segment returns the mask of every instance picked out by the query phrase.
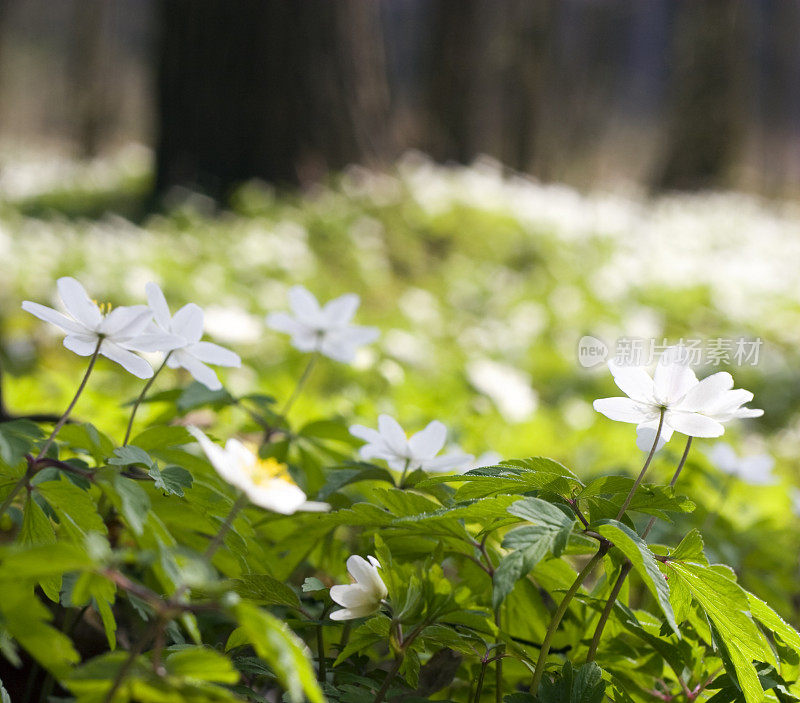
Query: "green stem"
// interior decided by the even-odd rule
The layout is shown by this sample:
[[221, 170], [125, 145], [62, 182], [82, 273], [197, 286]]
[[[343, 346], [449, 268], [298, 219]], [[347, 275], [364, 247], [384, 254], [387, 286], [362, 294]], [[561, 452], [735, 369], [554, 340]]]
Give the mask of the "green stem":
[[404, 652], [402, 649], [396, 656], [395, 660], [392, 666], [389, 670], [380, 688], [376, 694], [374, 701], [374, 703], [382, 703], [384, 699], [392, 681], [399, 671], [404, 660]]
[[531, 687], [531, 694], [536, 696], [542, 679], [552, 640], [563, 616], [571, 601], [586, 579], [605, 555], [611, 546], [603, 544], [576, 577], [573, 583], [562, 600], [552, 618], [544, 637], [536, 664]]
[[[626, 560], [610, 594], [597, 624], [587, 656], [587, 661], [593, 661], [595, 657], [604, 628], [608, 620], [624, 583], [632, 568], [631, 562]], [[689, 436], [683, 454], [670, 483], [671, 488], [675, 486], [687, 459], [692, 443], [692, 437]], [[656, 517], [651, 517], [641, 536], [644, 540], [649, 534], [656, 521]]]
[[319, 357], [319, 352], [317, 351], [312, 354], [296, 385], [280, 413], [281, 416], [285, 418], [297, 398], [300, 394], [308, 379]]
[[657, 447], [663, 425], [665, 413], [665, 408], [661, 407], [659, 421], [654, 442], [648, 455], [641, 471], [630, 490], [624, 502], [617, 515], [616, 520], [619, 521], [626, 512], [635, 493], [642, 481], [649, 467]]
[[318, 661], [318, 675], [317, 679], [321, 683], [326, 680], [326, 671], [325, 648], [324, 634], [322, 625], [321, 623], [317, 625], [317, 639]]
[[488, 662], [488, 654], [482, 658], [480, 671], [476, 686], [475, 694], [472, 703], [479, 703], [482, 691], [483, 683]]
[[132, 430], [135, 417], [139, 407], [145, 398], [146, 394], [153, 384], [156, 378], [165, 366], [173, 351], [170, 351], [165, 357], [162, 363], [147, 382], [140, 394], [137, 398], [132, 409], [122, 446], [127, 446]]
[[230, 529], [234, 520], [242, 508], [246, 506], [248, 502], [248, 498], [245, 494], [241, 494], [234, 503], [220, 529], [210, 542], [204, 554], [205, 558], [210, 560], [221, 545], [227, 533]]
[[404, 488], [404, 484], [405, 480], [409, 467], [410, 459], [407, 459], [403, 468], [398, 485], [399, 488]]
[[[103, 336], [99, 336], [97, 342], [95, 349], [92, 355], [87, 369], [75, 395], [64, 413], [56, 424], [51, 434], [45, 442], [36, 458], [37, 461], [46, 455], [46, 453], [55, 439], [55, 438], [69, 417], [84, 389], [97, 360], [103, 340]], [[3, 510], [0, 510], [1, 515]]]
[[154, 633], [158, 623], [154, 622], [146, 630], [130, 651], [129, 655], [123, 663], [116, 675], [111, 686], [103, 699], [103, 703], [111, 703], [113, 699], [136, 660]]
[[[495, 703], [502, 703], [503, 699], [503, 671], [502, 662], [505, 645], [500, 643], [498, 639], [498, 647], [496, 648], [495, 665]], [[499, 608], [495, 613], [495, 622], [499, 630], [501, 623], [501, 616]]]

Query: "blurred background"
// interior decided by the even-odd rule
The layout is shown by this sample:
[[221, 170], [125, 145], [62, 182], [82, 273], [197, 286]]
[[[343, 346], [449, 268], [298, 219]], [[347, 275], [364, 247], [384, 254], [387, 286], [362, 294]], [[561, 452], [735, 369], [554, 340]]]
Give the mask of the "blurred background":
[[633, 184], [648, 191], [732, 187], [773, 195], [791, 194], [800, 181], [799, 5], [779, 0], [367, 0], [281, 2], [277, 0], [2, 0], [0, 7], [0, 136], [5, 162], [33, 149], [84, 160], [115, 153], [134, 143], [146, 147], [156, 194], [181, 185], [224, 197], [236, 183], [252, 178], [288, 185], [307, 185], [352, 163], [387, 165], [412, 148], [440, 161], [468, 164], [481, 154], [546, 181], [566, 182], [582, 188], [599, 184]]
[[[241, 353], [244, 367], [221, 373], [229, 391], [286, 397], [304, 366], [303, 356], [263, 324], [266, 312], [285, 309], [288, 287], [303, 282], [322, 300], [354, 290], [362, 299], [356, 322], [379, 326], [382, 338], [361, 353], [353, 366], [322, 363], [292, 412], [296, 423], [329, 416], [373, 426], [378, 412], [390, 412], [411, 432], [438, 418], [450, 428], [449, 443], [481, 456], [552, 455], [584, 475], [639, 468], [634, 429], [594, 413], [593, 399], [618, 394], [604, 365], [587, 368], [578, 362], [579, 339], [593, 335], [613, 349], [615, 340], [634, 338], [660, 345], [686, 340], [759, 342], [757, 360], [704, 357], [698, 376], [727, 368], [766, 412], [762, 419], [730, 424], [724, 437], [746, 456], [770, 454], [776, 467], [755, 489], [745, 478], [732, 482], [708, 457], [715, 442], [698, 440], [679, 488], [693, 497], [710, 553], [736, 566], [748, 585], [788, 614], [795, 612], [797, 571], [796, 485], [800, 485], [800, 275], [800, 3], [770, 0], [0, 0], [0, 416], [62, 412], [86, 363], [64, 349], [55, 330], [19, 310], [22, 299], [56, 306], [55, 279], [75, 275], [97, 299], [118, 304], [142, 303], [146, 281], [159, 281], [173, 309], [191, 300], [203, 306], [208, 337]], [[76, 411], [118, 439], [141, 383], [102, 359]], [[214, 424], [220, 434], [257, 429], [235, 406], [220, 410]], [[668, 479], [682, 449], [677, 438], [657, 458], [653, 474]], [[159, 375], [155, 391], [186, 386], [190, 379]], [[142, 424], [167, 411], [154, 401], [140, 415]]]

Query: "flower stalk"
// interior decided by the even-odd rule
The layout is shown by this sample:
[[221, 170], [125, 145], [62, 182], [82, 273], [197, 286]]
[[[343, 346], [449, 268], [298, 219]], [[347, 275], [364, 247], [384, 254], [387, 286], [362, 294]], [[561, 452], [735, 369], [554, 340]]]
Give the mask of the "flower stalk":
[[132, 410], [127, 426], [125, 435], [122, 446], [127, 446], [130, 438], [136, 414], [140, 405], [144, 400], [147, 393], [153, 384], [156, 378], [166, 365], [168, 360], [173, 352], [168, 352], [162, 363], [154, 373], [148, 380], [134, 404]]

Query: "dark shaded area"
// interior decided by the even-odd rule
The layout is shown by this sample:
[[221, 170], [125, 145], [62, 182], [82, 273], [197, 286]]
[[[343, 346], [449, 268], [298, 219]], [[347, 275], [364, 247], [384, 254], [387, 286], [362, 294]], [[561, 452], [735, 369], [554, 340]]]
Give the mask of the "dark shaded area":
[[365, 162], [391, 154], [387, 141], [388, 92], [378, 5], [370, 0], [310, 0], [293, 4], [278, 0], [239, 0], [233, 12], [229, 0], [172, 0], [158, 4], [161, 31], [158, 91], [158, 157], [156, 188], [160, 193], [175, 185], [196, 187], [215, 195], [225, 194], [232, 185], [254, 177], [281, 184], [309, 183], [354, 161]]
[[133, 139], [151, 145], [157, 154], [153, 193], [160, 198], [176, 185], [225, 198], [238, 183], [255, 177], [276, 185], [307, 186], [352, 163], [385, 166], [409, 149], [420, 149], [438, 160], [469, 164], [483, 154], [536, 177], [590, 188], [599, 183], [634, 182], [653, 190], [736, 187], [787, 196], [800, 187], [800, 99], [794, 87], [800, 77], [800, 8], [780, 0], [303, 0], [69, 0], [54, 4], [41, 0], [1, 0], [0, 5], [0, 142], [62, 144], [77, 157], [92, 158]]

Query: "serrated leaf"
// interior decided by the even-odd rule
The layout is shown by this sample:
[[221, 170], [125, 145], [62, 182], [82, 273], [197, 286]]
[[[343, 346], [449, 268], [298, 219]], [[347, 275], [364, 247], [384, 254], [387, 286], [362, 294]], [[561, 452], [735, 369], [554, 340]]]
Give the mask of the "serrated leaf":
[[677, 561], [688, 561], [708, 565], [708, 561], [704, 553], [704, 545], [702, 537], [697, 529], [693, 529], [687, 534], [675, 549], [670, 551], [669, 556], [670, 560]]
[[191, 473], [182, 467], [173, 465], [160, 469], [155, 464], [147, 471], [154, 480], [154, 484], [156, 488], [163, 491], [169, 495], [176, 495], [180, 497], [184, 496], [184, 489], [191, 489], [193, 482], [193, 478]]
[[322, 590], [325, 590], [325, 586], [322, 581], [317, 578], [313, 577], [307, 577], [302, 585], [302, 592], [314, 592]]
[[305, 644], [286, 625], [270, 614], [251, 604], [241, 602], [233, 607], [232, 611], [239, 623], [239, 628], [232, 633], [226, 646], [226, 650], [247, 643], [251, 644], [259, 657], [270, 665], [292, 703], [303, 703], [305, 698], [314, 703], [326, 703], [316, 679], [314, 670], [304, 652]]
[[762, 689], [753, 664], [753, 660], [774, 663], [774, 656], [749, 614], [750, 605], [746, 594], [735, 581], [705, 565], [679, 562], [668, 562], [667, 566], [672, 578], [680, 578], [711, 621], [731, 662], [747, 703], [759, 703], [762, 699]]
[[203, 646], [188, 646], [169, 654], [164, 662], [168, 675], [203, 681], [208, 681], [226, 684], [236, 684], [241, 676], [228, 658], [219, 652], [209, 647]]
[[671, 628], [679, 639], [681, 636], [670, 601], [670, 588], [658, 565], [657, 561], [645, 542], [634, 532], [620, 522], [614, 521], [608, 521], [593, 526], [602, 535], [612, 542], [628, 559], [658, 603]]
[[265, 605], [286, 605], [297, 609], [301, 605], [298, 596], [289, 586], [267, 574], [252, 574], [243, 576], [235, 581], [235, 590], [240, 596]]
[[576, 671], [568, 660], [562, 668], [560, 676], [553, 681], [543, 679], [538, 692], [539, 703], [600, 703], [604, 698], [606, 685], [602, 677], [602, 672], [595, 662], [586, 663]]
[[133, 480], [115, 473], [112, 482], [119, 499], [121, 510], [128, 524], [136, 534], [142, 534], [150, 505], [150, 499], [144, 490]]
[[108, 462], [110, 465], [123, 466], [127, 466], [137, 464], [150, 468], [154, 466], [154, 461], [146, 451], [137, 446], [129, 444], [125, 446], [114, 449], [114, 456], [110, 458]]

